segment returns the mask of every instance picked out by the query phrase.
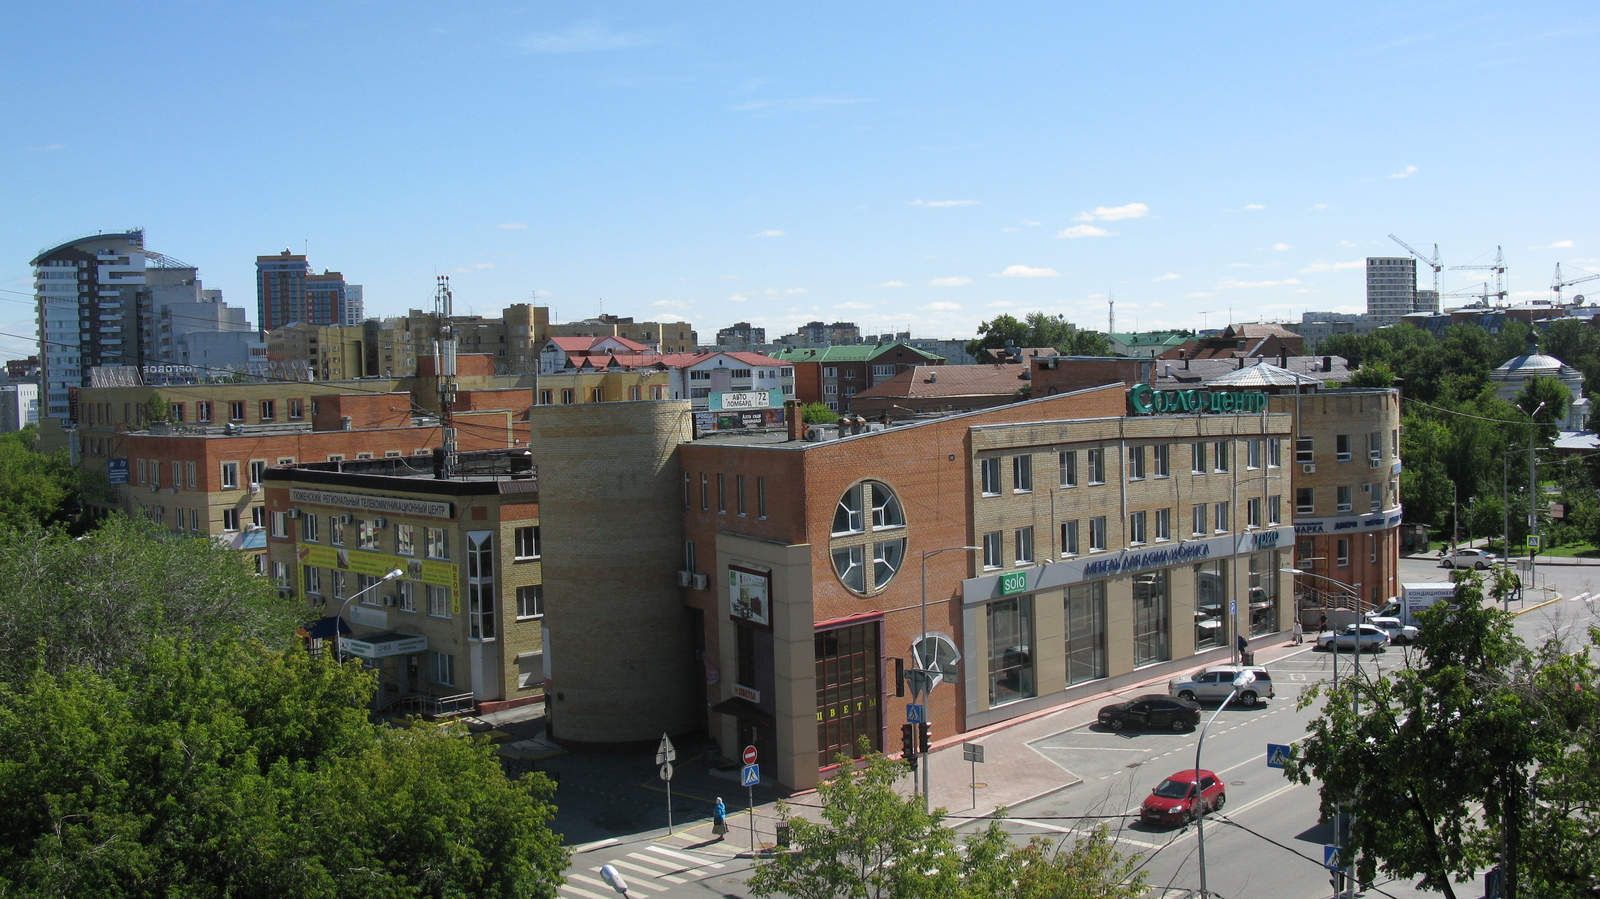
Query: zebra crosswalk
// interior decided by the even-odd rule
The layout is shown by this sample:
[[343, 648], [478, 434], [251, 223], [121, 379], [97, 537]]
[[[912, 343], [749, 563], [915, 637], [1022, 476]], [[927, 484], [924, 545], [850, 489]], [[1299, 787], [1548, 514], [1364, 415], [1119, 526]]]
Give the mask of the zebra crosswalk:
[[618, 894], [599, 875], [600, 868], [609, 863], [626, 878], [630, 895], [641, 896], [663, 893], [675, 885], [689, 884], [722, 871], [737, 857], [738, 847], [723, 842], [709, 843], [689, 832], [682, 832], [648, 843], [625, 844], [616, 840], [606, 840], [574, 848], [574, 865], [566, 871], [567, 883], [560, 888], [560, 894], [569, 899], [617, 899]]

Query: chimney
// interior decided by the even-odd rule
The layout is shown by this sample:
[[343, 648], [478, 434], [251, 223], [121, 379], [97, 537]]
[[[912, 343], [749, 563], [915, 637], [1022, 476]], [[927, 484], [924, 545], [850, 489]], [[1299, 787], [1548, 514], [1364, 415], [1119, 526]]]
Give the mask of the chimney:
[[1331, 356], [1324, 356], [1322, 359], [1322, 370], [1326, 372], [1331, 372]]
[[1287, 368], [1288, 353], [1286, 345], [1280, 346], [1279, 363], [1279, 368]]
[[799, 441], [804, 439], [805, 431], [801, 409], [803, 404], [798, 400], [785, 400], [784, 407], [787, 441]]

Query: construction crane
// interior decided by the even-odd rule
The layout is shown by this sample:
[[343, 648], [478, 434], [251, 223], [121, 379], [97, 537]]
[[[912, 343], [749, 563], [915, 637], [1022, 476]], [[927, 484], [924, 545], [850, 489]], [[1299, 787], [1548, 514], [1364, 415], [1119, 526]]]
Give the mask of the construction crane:
[[1482, 308], [1490, 308], [1489, 298], [1490, 294], [1488, 282], [1486, 281], [1477, 286], [1461, 289], [1440, 295], [1441, 299], [1460, 297], [1477, 297]]
[[1450, 266], [1450, 270], [1486, 270], [1495, 272], [1496, 297], [1503, 303], [1507, 295], [1504, 282], [1507, 269], [1504, 263], [1502, 248], [1497, 246], [1494, 264], [1483, 264]]
[[1600, 279], [1600, 273], [1586, 273], [1580, 277], [1563, 279], [1560, 263], [1557, 263], [1551, 289], [1556, 295], [1555, 303], [1559, 305], [1561, 301], [1561, 291], [1564, 287], [1593, 280]]
[[1436, 295], [1439, 291], [1440, 273], [1442, 269], [1439, 259], [1438, 245], [1434, 243], [1434, 249], [1432, 259], [1426, 256], [1396, 236], [1392, 234], [1388, 236], [1407, 250], [1418, 259], [1431, 266], [1433, 273], [1433, 290]]

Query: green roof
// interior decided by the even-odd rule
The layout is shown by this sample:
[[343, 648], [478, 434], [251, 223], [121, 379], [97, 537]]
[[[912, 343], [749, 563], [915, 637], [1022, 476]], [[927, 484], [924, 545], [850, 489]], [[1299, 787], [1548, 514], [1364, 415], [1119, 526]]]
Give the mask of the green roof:
[[895, 344], [851, 345], [811, 348], [788, 348], [768, 354], [773, 358], [792, 363], [809, 362], [867, 362], [892, 349], [899, 349], [927, 361], [943, 361], [943, 357], [902, 343]]

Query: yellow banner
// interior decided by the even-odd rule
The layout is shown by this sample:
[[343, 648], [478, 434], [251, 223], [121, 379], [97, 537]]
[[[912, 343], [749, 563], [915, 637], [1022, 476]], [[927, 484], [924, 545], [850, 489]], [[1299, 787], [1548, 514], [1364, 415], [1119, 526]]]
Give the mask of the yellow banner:
[[380, 577], [395, 569], [403, 570], [406, 579], [448, 588], [451, 596], [452, 614], [460, 614], [460, 604], [457, 563], [438, 560], [422, 560], [401, 556], [350, 550], [344, 548], [297, 543], [297, 561], [302, 565]]

